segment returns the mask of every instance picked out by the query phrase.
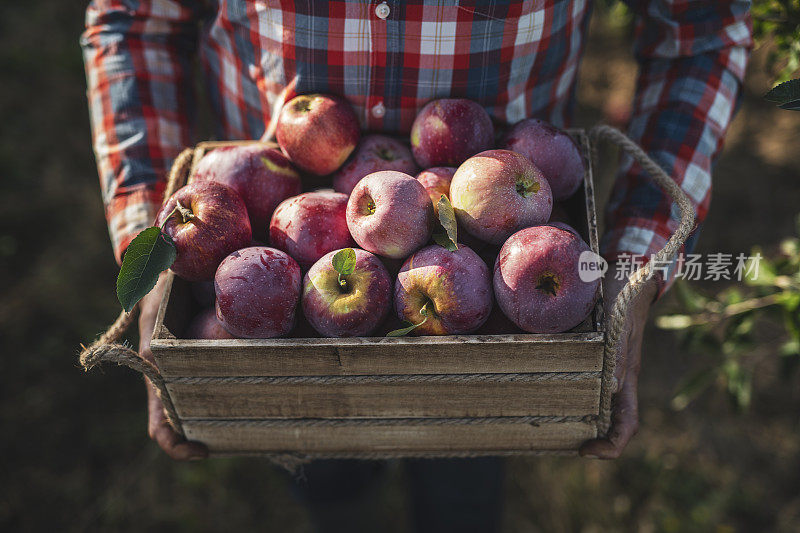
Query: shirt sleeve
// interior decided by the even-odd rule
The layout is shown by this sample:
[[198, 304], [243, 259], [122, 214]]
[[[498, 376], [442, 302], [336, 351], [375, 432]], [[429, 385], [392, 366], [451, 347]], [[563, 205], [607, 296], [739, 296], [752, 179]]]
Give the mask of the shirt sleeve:
[[86, 28], [81, 38], [88, 87], [87, 94], [91, 120], [93, 143], [109, 230], [116, 259], [119, 263], [129, 243], [143, 229], [152, 225], [163, 195], [166, 174], [173, 160], [190, 139], [190, 118], [194, 105], [192, 62], [196, 48], [199, 8], [195, 2], [172, 0], [94, 0], [86, 11]]
[[[707, 214], [712, 189], [711, 176], [713, 161], [721, 150], [725, 134], [734, 113], [752, 42], [752, 28], [747, 1], [653, 0], [642, 2], [627, 2], [636, 15], [635, 53], [639, 64], [639, 74], [628, 133], [680, 186], [694, 205], [699, 226]], [[606, 212], [606, 232], [601, 244], [602, 255], [607, 259], [643, 264], [662, 247], [679, 226], [680, 210], [630, 157], [624, 155]], [[671, 265], [654, 265], [662, 294], [673, 282], [684, 254], [691, 251], [697, 233], [696, 229]]]

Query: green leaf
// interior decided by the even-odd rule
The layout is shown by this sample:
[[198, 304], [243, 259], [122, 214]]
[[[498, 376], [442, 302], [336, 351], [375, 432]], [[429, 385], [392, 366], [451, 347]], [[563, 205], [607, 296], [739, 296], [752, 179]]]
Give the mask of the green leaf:
[[407, 327], [394, 330], [387, 333], [386, 337], [401, 337], [406, 335], [418, 327], [422, 325], [427, 321], [428, 317], [428, 313], [427, 309], [428, 303], [426, 303], [420, 310], [420, 314], [425, 318], [418, 324], [412, 324]]
[[355, 251], [351, 248], [346, 248], [337, 252], [332, 259], [332, 267], [342, 276], [347, 276], [353, 274], [356, 263], [356, 256]]
[[446, 238], [450, 241], [450, 245], [441, 244], [441, 237], [433, 236], [436, 242], [450, 251], [457, 251], [457, 223], [453, 207], [446, 195], [442, 194], [437, 204], [438, 210], [439, 220], [446, 233]]
[[452, 252], [457, 251], [457, 247], [447, 234], [443, 232], [435, 232], [432, 237], [435, 243], [443, 247]]
[[[778, 106], [782, 109], [789, 110], [800, 111], [800, 99], [797, 99], [784, 103]], [[791, 80], [794, 81], [798, 81], [796, 80]]]
[[177, 252], [175, 245], [171, 238], [156, 227], [150, 227], [139, 233], [130, 243], [125, 254], [116, 285], [118, 299], [125, 311], [130, 312], [136, 303], [152, 290], [158, 279], [159, 274], [171, 266], [175, 260]]
[[764, 99], [775, 104], [784, 109], [800, 110], [800, 79], [793, 79], [780, 84], [774, 87], [764, 95]]

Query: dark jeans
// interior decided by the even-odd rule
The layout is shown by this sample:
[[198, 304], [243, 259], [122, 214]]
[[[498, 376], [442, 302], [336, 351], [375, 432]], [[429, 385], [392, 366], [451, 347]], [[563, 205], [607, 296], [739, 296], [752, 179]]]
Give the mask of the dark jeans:
[[[473, 532], [488, 533], [499, 531], [502, 502], [504, 461], [499, 458], [476, 458], [478, 459], [404, 460], [407, 474], [412, 527], [415, 532]], [[374, 530], [380, 518], [374, 499], [377, 487], [386, 469], [384, 461], [326, 460], [311, 463], [305, 466], [300, 476], [293, 481], [293, 493], [307, 505], [318, 531], [357, 533]]]

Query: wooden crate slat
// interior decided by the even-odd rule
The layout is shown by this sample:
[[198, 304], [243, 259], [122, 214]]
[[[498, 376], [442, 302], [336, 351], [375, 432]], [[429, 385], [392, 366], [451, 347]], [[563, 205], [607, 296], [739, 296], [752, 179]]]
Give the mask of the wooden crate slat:
[[508, 382], [487, 381], [466, 383], [454, 382], [419, 382], [310, 384], [235, 383], [221, 382], [198, 384], [167, 383], [168, 389], [181, 417], [210, 418], [330, 418], [364, 417], [381, 418], [522, 416], [537, 415], [578, 415], [597, 414], [599, 407], [600, 378], [576, 381]]
[[162, 374], [167, 378], [190, 376], [260, 376], [438, 374], [557, 372], [575, 372], [598, 371], [602, 368], [602, 335], [594, 332], [570, 334], [567, 338], [544, 335], [465, 336], [457, 337], [342, 339], [229, 340], [221, 341], [168, 339], [154, 340], [151, 346]]
[[523, 450], [565, 450], [576, 449], [583, 442], [596, 436], [596, 429], [593, 424], [582, 422], [553, 423], [536, 425], [515, 423], [465, 426], [436, 425], [428, 426], [374, 426], [296, 427], [284, 428], [251, 426], [247, 424], [218, 426], [188, 421], [183, 425], [187, 438], [204, 442], [212, 453], [256, 453], [289, 451], [303, 453], [368, 452], [410, 452], [495, 450], [500, 451]]

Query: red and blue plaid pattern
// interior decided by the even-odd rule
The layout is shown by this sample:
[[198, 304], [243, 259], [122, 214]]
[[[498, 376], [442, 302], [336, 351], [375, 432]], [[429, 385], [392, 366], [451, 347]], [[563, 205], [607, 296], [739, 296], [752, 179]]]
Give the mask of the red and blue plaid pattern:
[[[214, 2], [179, 0], [95, 0], [87, 9], [86, 32], [82, 35], [95, 151], [113, 244], [118, 260], [132, 238], [153, 221], [169, 165], [183, 147], [192, 143], [192, 121], [195, 111], [191, 68], [196, 57], [202, 63], [221, 139], [261, 138], [270, 121], [273, 107], [294, 94], [317, 92], [341, 94], [351, 102], [365, 130], [407, 134], [418, 110], [432, 98], [463, 97], [479, 102], [501, 124], [536, 116], [562, 126], [569, 124], [573, 109], [577, 71], [584, 44], [590, 10], [585, 0], [458, 0], [289, 2], [276, 0], [221, 0]], [[630, 2], [639, 19], [636, 51], [641, 70], [630, 132], [666, 168], [696, 203], [700, 221], [708, 208], [711, 166], [732, 115], [751, 44], [748, 2], [654, 1]], [[622, 252], [650, 255], [675, 228], [676, 215], [670, 201], [641, 177], [638, 167], [624, 160], [609, 210], [610, 229], [604, 240], [604, 253], [611, 258]]]

